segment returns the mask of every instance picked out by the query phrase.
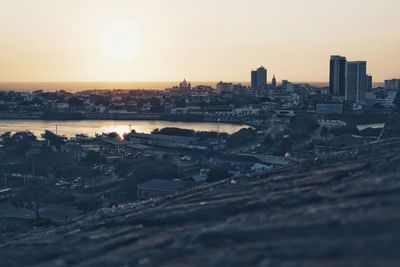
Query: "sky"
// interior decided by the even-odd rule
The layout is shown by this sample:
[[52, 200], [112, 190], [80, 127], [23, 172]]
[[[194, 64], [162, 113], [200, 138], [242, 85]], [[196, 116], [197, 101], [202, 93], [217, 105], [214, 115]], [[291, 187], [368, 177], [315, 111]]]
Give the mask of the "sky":
[[263, 65], [269, 70], [269, 81], [274, 73], [278, 80], [286, 79], [293, 81], [324, 82], [328, 80], [329, 56], [335, 54], [345, 55], [349, 60], [367, 60], [368, 72], [372, 74], [376, 82], [400, 77], [400, 0], [173, 0], [0, 0], [0, 82], [153, 81], [174, 81], [186, 78], [193, 81], [248, 81], [251, 69]]

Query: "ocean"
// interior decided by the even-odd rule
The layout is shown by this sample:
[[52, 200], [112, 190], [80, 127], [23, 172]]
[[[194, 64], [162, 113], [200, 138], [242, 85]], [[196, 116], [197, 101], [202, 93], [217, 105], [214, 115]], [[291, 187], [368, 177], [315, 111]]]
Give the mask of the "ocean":
[[[134, 89], [164, 89], [179, 85], [180, 81], [168, 81], [164, 82], [42, 82], [44, 83], [36, 82], [29, 83], [27, 82], [11, 82], [7, 83], [3, 82], [0, 82], [0, 91], [33, 91], [37, 90], [52, 91], [56, 91], [63, 90], [73, 92], [98, 89], [100, 90], [113, 89], [127, 89], [125, 90]], [[208, 82], [192, 82], [192, 85], [195, 86], [202, 85], [215, 87], [218, 82], [210, 81]], [[247, 85], [249, 82], [242, 82], [242, 84]]]
[[[93, 90], [97, 89], [101, 90], [114, 89], [164, 89], [179, 85], [180, 81], [168, 81], [164, 82], [0, 82], [0, 91], [33, 91], [37, 90], [50, 91], [56, 91], [63, 90], [71, 92], [75, 92], [87, 90]], [[202, 81], [204, 82], [194, 81], [191, 85], [196, 86], [202, 85], [215, 87], [218, 81]], [[322, 87], [328, 86], [328, 82], [294, 82], [297, 83], [307, 83], [315, 86]], [[239, 82], [232, 82], [234, 83], [240, 83], [247, 86], [249, 85], [249, 81]], [[383, 86], [383, 83], [374, 83], [374, 87], [379, 87]]]

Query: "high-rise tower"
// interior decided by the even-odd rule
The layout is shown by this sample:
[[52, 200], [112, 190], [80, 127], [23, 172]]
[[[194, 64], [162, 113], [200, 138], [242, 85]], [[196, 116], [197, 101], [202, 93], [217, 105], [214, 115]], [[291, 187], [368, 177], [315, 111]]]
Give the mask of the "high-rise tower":
[[367, 73], [366, 75], [367, 63], [364, 61], [353, 61], [347, 63], [347, 72], [346, 95], [346, 100], [358, 102], [365, 102], [365, 98], [367, 86]]
[[341, 56], [331, 56], [330, 63], [330, 94], [333, 96], [340, 96], [344, 97], [345, 96], [346, 86], [346, 79], [347, 69], [346, 71], [347, 62], [346, 58]]
[[251, 86], [253, 91], [255, 95], [260, 96], [262, 95], [262, 91], [264, 87], [265, 88], [267, 84], [267, 69], [262, 66], [261, 67], [254, 71], [254, 69], [251, 73]]

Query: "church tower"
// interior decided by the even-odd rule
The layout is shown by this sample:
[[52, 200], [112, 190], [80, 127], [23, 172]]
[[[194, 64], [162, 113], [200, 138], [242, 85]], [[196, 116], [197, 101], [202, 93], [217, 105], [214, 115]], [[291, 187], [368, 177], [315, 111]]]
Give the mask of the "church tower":
[[273, 76], [272, 83], [272, 87], [274, 90], [277, 86], [276, 78], [274, 74]]

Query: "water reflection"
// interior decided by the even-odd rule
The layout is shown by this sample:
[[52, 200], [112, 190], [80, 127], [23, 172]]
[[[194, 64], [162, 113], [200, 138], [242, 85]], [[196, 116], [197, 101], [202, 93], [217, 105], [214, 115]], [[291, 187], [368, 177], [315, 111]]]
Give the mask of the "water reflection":
[[239, 131], [240, 129], [249, 126], [243, 125], [216, 123], [194, 123], [178, 122], [156, 121], [118, 121], [100, 120], [78, 121], [46, 121], [24, 120], [5, 120], [0, 122], [0, 134], [9, 131], [14, 132], [27, 130], [32, 131], [35, 135], [40, 136], [46, 129], [68, 137], [73, 137], [77, 134], [85, 134], [91, 136], [95, 136], [96, 132], [98, 134], [110, 132], [116, 132], [121, 135], [130, 132], [131, 129], [141, 133], [150, 133], [157, 128], [174, 127], [186, 129], [192, 129], [198, 131], [216, 131], [225, 132], [230, 134]]

